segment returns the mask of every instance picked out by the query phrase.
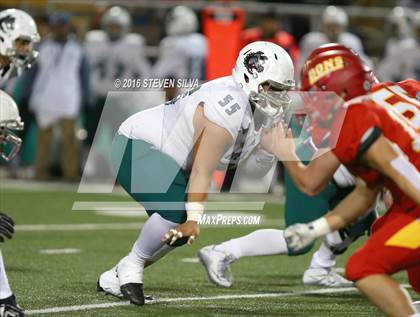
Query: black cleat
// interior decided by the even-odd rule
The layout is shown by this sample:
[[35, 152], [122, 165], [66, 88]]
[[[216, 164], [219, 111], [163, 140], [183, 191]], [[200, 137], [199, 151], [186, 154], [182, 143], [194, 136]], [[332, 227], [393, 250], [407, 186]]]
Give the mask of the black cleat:
[[17, 305], [15, 296], [13, 295], [9, 297], [4, 299], [0, 299], [0, 317], [25, 317], [24, 311]]
[[143, 291], [143, 284], [139, 283], [129, 283], [122, 285], [120, 288], [124, 298], [130, 301], [130, 303], [134, 304], [135, 305], [141, 306], [145, 304], [145, 299]]
[[97, 292], [104, 292], [104, 289], [100, 286], [99, 279], [97, 282]]
[[25, 315], [21, 308], [19, 308], [19, 307], [6, 304], [1, 304], [0, 307], [0, 317], [25, 317]]

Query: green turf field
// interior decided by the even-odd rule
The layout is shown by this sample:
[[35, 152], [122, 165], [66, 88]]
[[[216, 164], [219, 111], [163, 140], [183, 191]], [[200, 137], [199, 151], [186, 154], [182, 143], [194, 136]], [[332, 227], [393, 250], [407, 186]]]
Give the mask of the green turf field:
[[[219, 288], [209, 283], [202, 266], [194, 261], [184, 262], [186, 258], [194, 258], [200, 247], [242, 235], [258, 228], [268, 227], [263, 224], [259, 226], [204, 227], [200, 236], [194, 246], [180, 248], [145, 271], [145, 293], [155, 296], [159, 301], [143, 307], [130, 306], [118, 299], [95, 292], [98, 274], [112, 266], [127, 253], [138, 234], [139, 229], [106, 229], [94, 230], [90, 227], [58, 227], [42, 227], [38, 225], [60, 224], [119, 224], [142, 223], [146, 218], [133, 218], [99, 215], [93, 212], [76, 212], [71, 210], [74, 201], [100, 201], [125, 200], [122, 196], [85, 195], [68, 192], [55, 192], [12, 190], [1, 190], [0, 208], [13, 216], [19, 226], [14, 239], [1, 246], [10, 281], [20, 303], [31, 315], [42, 316], [101, 316], [105, 317], [154, 316], [312, 316], [353, 316], [381, 316], [367, 301], [354, 291], [319, 294], [325, 290], [315, 287], [303, 287], [300, 282], [301, 275], [309, 262], [310, 255], [291, 258], [282, 256], [246, 258], [232, 265], [235, 281], [234, 286], [229, 289]], [[270, 226], [281, 225], [282, 209], [281, 204], [268, 204], [263, 213]], [[82, 250], [76, 254], [41, 254], [39, 250], [73, 248]], [[80, 305], [79, 310], [63, 312], [62, 307]], [[339, 258], [338, 266], [342, 267], [351, 250]], [[33, 310], [42, 310], [55, 307], [59, 312], [42, 312], [35, 314]], [[94, 304], [105, 304], [106, 308], [95, 308]], [[400, 281], [405, 282], [405, 275], [399, 275]], [[113, 303], [120, 306], [109, 307]], [[313, 290], [315, 294], [306, 294]]]

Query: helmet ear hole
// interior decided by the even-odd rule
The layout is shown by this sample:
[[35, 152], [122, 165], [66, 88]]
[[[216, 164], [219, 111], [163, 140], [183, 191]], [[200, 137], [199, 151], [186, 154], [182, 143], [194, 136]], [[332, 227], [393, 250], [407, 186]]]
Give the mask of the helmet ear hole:
[[277, 61], [278, 59], [277, 54], [275, 52], [274, 56]]
[[246, 83], [249, 83], [249, 79], [248, 75], [244, 73], [244, 79]]

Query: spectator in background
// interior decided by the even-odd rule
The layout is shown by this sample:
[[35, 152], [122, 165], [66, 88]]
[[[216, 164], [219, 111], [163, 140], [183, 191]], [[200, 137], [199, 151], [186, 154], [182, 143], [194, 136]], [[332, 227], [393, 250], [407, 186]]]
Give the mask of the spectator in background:
[[378, 78], [382, 81], [390, 81], [397, 82], [407, 78], [413, 78], [419, 80], [420, 76], [420, 12], [413, 13], [412, 22], [412, 33], [410, 30], [408, 19], [409, 11], [401, 7], [396, 7], [391, 12], [388, 18], [390, 28], [389, 30], [390, 36], [387, 41], [386, 44], [384, 57], [380, 63], [377, 72]]
[[324, 11], [322, 15], [322, 32], [314, 31], [307, 34], [301, 39], [300, 46], [300, 53], [298, 65], [298, 69], [300, 70], [310, 53], [319, 46], [329, 43], [340, 43], [352, 49], [360, 55], [365, 62], [371, 64], [369, 58], [365, 55], [362, 42], [358, 36], [352, 33], [346, 31], [348, 24], [348, 16], [344, 10], [335, 6], [328, 6]]
[[130, 14], [127, 10], [121, 7], [115, 6], [108, 9], [102, 18], [101, 22], [102, 30], [92, 30], [87, 33], [85, 39], [85, 47], [91, 67], [91, 74], [90, 78], [93, 100], [90, 107], [86, 108], [85, 124], [87, 132], [87, 145], [92, 145], [95, 134], [107, 96], [109, 91], [115, 90], [114, 83], [115, 79], [130, 79], [149, 78], [151, 71], [151, 67], [146, 57], [144, 37], [139, 34], [130, 33], [132, 22]]
[[[202, 34], [198, 33], [198, 20], [193, 10], [184, 6], [178, 6], [169, 12], [166, 22], [166, 37], [161, 40], [159, 47], [159, 57], [153, 69], [154, 76], [161, 78], [188, 79], [194, 79], [205, 80], [205, 62], [207, 54], [207, 40]], [[167, 100], [171, 100], [177, 95], [177, 91], [176, 87], [168, 87], [166, 90], [166, 96]]]
[[76, 123], [80, 113], [81, 106], [87, 103], [89, 92], [89, 67], [82, 46], [78, 43], [74, 35], [70, 33], [71, 26], [69, 13], [64, 12], [56, 12], [50, 18], [51, 33], [42, 43], [39, 48], [39, 58], [32, 71], [33, 83], [29, 100], [30, 109], [34, 112], [38, 128], [38, 136], [36, 152], [35, 175], [37, 179], [49, 179], [49, 167], [50, 149], [54, 128], [59, 127], [61, 134], [61, 165], [65, 180], [74, 181], [79, 178], [79, 153], [75, 137]]
[[242, 47], [252, 42], [257, 41], [267, 41], [272, 42], [280, 46], [288, 52], [296, 66], [299, 54], [299, 50], [296, 44], [295, 38], [290, 34], [282, 29], [280, 19], [276, 15], [275, 10], [276, 9], [272, 8], [268, 10], [268, 12], [263, 14], [260, 20], [260, 24], [258, 26], [244, 30], [241, 35], [242, 41]]

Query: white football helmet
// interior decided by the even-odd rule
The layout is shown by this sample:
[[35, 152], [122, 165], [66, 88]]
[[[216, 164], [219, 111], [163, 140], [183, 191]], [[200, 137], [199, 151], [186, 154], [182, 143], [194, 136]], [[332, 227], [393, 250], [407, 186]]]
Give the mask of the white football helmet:
[[[272, 119], [281, 115], [284, 107], [290, 104], [290, 99], [286, 92], [293, 89], [295, 85], [294, 76], [294, 67], [291, 58], [285, 50], [274, 43], [262, 41], [256, 41], [245, 46], [240, 52], [235, 65], [232, 71], [232, 76], [248, 96], [250, 103], [265, 116]], [[262, 86], [267, 85], [271, 88], [267, 91]]]
[[334, 6], [328, 6], [324, 11], [322, 15], [322, 21], [324, 25], [329, 24], [336, 24], [342, 26], [340, 27], [346, 28], [348, 24], [348, 16], [346, 12], [341, 8]]
[[404, 7], [397, 6], [392, 9], [388, 16], [388, 21], [396, 28], [395, 31], [396, 31], [395, 35], [405, 37], [403, 36], [408, 36], [410, 32], [409, 28], [409, 24], [408, 22], [409, 18], [407, 9], [403, 8]]
[[[38, 55], [37, 51], [32, 50], [33, 44], [39, 41], [40, 38], [37, 29], [35, 22], [31, 16], [22, 10], [14, 9], [8, 9], [0, 12], [0, 55], [6, 56], [10, 58], [12, 64], [16, 66], [19, 73], [22, 69], [30, 67]], [[15, 41], [19, 39], [29, 42], [29, 49], [27, 53], [18, 52]]]
[[195, 12], [191, 9], [185, 6], [178, 6], [169, 12], [166, 21], [166, 33], [171, 36], [178, 35], [187, 34], [195, 32], [198, 30], [198, 20]]
[[23, 130], [23, 123], [20, 117], [18, 108], [14, 100], [8, 94], [1, 90], [0, 91], [0, 155], [4, 160], [9, 161], [16, 155], [20, 148], [22, 140], [13, 133], [13, 130]]
[[[118, 6], [114, 6], [107, 10], [101, 20], [102, 28], [106, 30], [111, 39], [117, 39], [130, 32], [132, 24], [132, 20], [129, 11], [124, 8]], [[121, 29], [120, 31], [114, 34], [109, 32], [111, 25], [118, 25]]]

